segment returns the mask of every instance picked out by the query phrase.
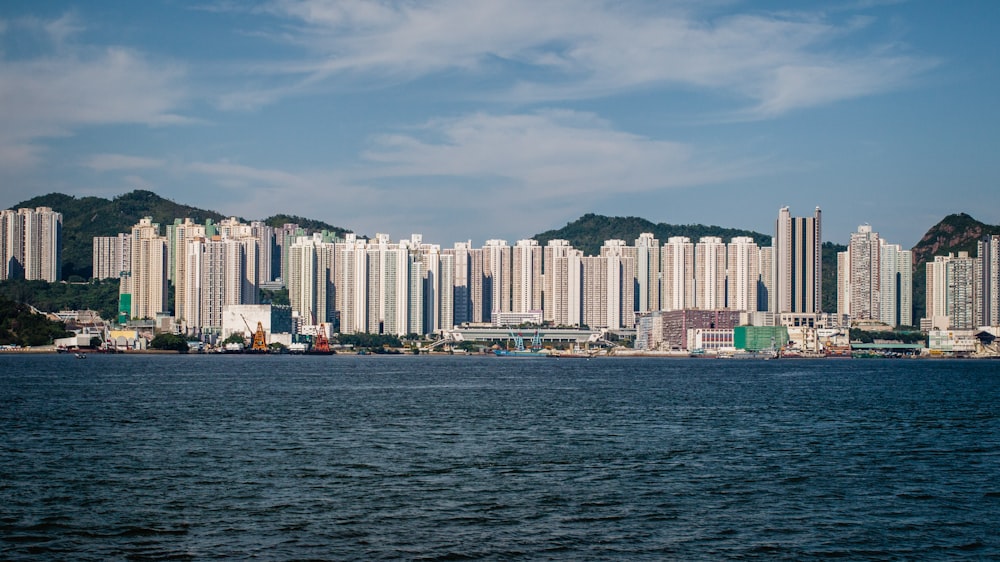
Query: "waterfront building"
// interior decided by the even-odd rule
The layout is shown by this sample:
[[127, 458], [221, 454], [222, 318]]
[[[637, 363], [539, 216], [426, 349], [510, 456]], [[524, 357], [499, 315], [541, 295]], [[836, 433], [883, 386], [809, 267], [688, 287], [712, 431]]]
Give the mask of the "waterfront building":
[[0, 280], [13, 279], [40, 280], [55, 282], [61, 280], [62, 224], [62, 214], [54, 211], [49, 206], [0, 211]]
[[663, 310], [678, 310], [696, 307], [695, 292], [694, 246], [688, 237], [670, 237], [662, 247], [661, 254], [662, 279], [661, 292], [661, 306]]
[[695, 247], [695, 307], [707, 310], [722, 309], [726, 307], [726, 246], [720, 237], [702, 237]]
[[818, 206], [813, 217], [792, 217], [788, 207], [782, 207], [779, 212], [773, 244], [773, 257], [775, 297], [774, 305], [777, 313], [820, 313], [822, 299], [821, 278], [822, 257], [821, 220], [821, 211]]
[[760, 283], [760, 249], [751, 237], [733, 237], [727, 248], [726, 299], [725, 309], [752, 312], [758, 310], [758, 287]]
[[666, 351], [689, 351], [693, 342], [688, 339], [695, 329], [710, 330], [731, 330], [740, 324], [741, 312], [732, 310], [683, 309], [670, 311], [656, 311], [640, 318], [637, 330], [637, 338], [642, 335], [642, 349]]

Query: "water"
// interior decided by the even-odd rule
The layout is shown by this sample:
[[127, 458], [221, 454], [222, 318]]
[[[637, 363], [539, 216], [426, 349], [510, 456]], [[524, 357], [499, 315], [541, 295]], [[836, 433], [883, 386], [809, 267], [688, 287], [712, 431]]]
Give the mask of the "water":
[[638, 359], [530, 359], [483, 357], [92, 356], [83, 362], [70, 356], [0, 356], [0, 559], [422, 559], [630, 559], [1000, 559], [996, 525], [1000, 518], [1000, 362], [883, 360], [765, 361]]

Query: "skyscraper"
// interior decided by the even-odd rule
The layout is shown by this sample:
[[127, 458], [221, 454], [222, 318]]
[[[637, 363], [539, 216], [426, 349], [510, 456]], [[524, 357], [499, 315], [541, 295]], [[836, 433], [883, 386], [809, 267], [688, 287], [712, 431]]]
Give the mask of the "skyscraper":
[[11, 279], [43, 280], [50, 282], [59, 281], [61, 277], [62, 225], [62, 214], [47, 207], [38, 207], [34, 209], [26, 208], [0, 211], [0, 276], [0, 280]]
[[635, 241], [636, 277], [636, 305], [635, 309], [637, 313], [646, 313], [660, 310], [660, 278], [661, 272], [660, 261], [661, 257], [659, 240], [651, 233], [641, 233]]
[[167, 269], [168, 257], [167, 238], [160, 235], [160, 224], [152, 222], [151, 217], [145, 217], [132, 228], [131, 241], [131, 260], [130, 275], [122, 284], [123, 295], [128, 295], [130, 318], [155, 318], [158, 313], [166, 312], [167, 296]]
[[116, 236], [108, 237], [93, 237], [93, 278], [100, 279], [118, 278], [129, 271], [131, 266], [130, 252], [131, 254], [131, 237], [127, 234], [121, 233]]
[[821, 285], [822, 250], [821, 227], [821, 211], [818, 206], [813, 217], [792, 217], [788, 207], [782, 207], [779, 212], [773, 245], [774, 249], [773, 261], [774, 263], [775, 305], [777, 313], [821, 313], [822, 292]]
[[663, 310], [677, 310], [695, 307], [695, 289], [694, 246], [688, 237], [670, 237], [662, 247], [661, 252], [662, 281], [661, 290], [661, 306]]
[[484, 287], [484, 297], [490, 300], [484, 308], [484, 315], [489, 314], [484, 320], [492, 320], [493, 313], [511, 312], [511, 248], [505, 240], [487, 240], [483, 249], [483, 269], [485, 282]]
[[720, 237], [702, 237], [695, 247], [695, 307], [705, 310], [716, 310], [725, 308], [726, 272], [726, 246]]
[[982, 303], [983, 307], [982, 318], [983, 325], [990, 326], [1000, 326], [1000, 235], [988, 235], [978, 243], [978, 253], [982, 267]]
[[880, 279], [882, 292], [881, 297], [881, 321], [892, 326], [913, 326], [912, 309], [912, 251], [903, 249], [899, 244], [889, 244], [881, 240], [881, 272]]
[[542, 295], [543, 291], [542, 274], [543, 267], [542, 260], [543, 255], [542, 248], [535, 239], [518, 240], [512, 250], [511, 282], [512, 288], [512, 312], [523, 313], [542, 309]]
[[758, 287], [760, 276], [760, 269], [759, 248], [751, 237], [734, 237], [729, 244], [727, 250], [727, 296], [726, 307], [731, 310], [746, 311], [752, 312], [758, 310]]

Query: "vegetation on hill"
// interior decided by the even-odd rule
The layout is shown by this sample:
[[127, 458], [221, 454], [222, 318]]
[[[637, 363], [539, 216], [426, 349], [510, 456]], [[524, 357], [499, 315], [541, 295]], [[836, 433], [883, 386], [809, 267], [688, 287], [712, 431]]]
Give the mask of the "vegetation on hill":
[[[33, 198], [17, 204], [10, 208], [49, 207], [63, 215], [63, 279], [82, 281], [92, 278], [93, 269], [93, 238], [97, 236], [113, 236], [130, 230], [143, 217], [149, 216], [164, 229], [177, 218], [189, 218], [203, 224], [207, 218], [217, 222], [228, 216], [217, 212], [177, 203], [145, 190], [136, 190], [108, 200], [98, 197], [85, 197], [77, 198], [69, 195], [54, 193]], [[280, 226], [288, 221], [313, 230], [327, 230], [341, 234], [348, 231], [323, 222], [305, 218], [279, 214], [263, 220], [266, 224]]]
[[275, 214], [263, 220], [264, 223], [275, 228], [279, 228], [287, 223], [296, 224], [300, 227], [312, 231], [321, 231], [325, 230], [331, 232], [336, 233], [337, 236], [341, 237], [346, 233], [353, 231], [346, 229], [334, 226], [322, 221], [302, 217], [294, 215], [282, 214]]
[[985, 235], [1000, 234], [1000, 226], [985, 224], [964, 213], [949, 215], [930, 228], [916, 245], [912, 248], [914, 269], [912, 282], [913, 286], [913, 321], [916, 325], [926, 314], [926, 263], [934, 260], [935, 256], [946, 255], [950, 252], [968, 251], [970, 256], [977, 256], [977, 242]]
[[88, 283], [50, 283], [43, 281], [7, 280], [0, 283], [0, 296], [15, 302], [29, 304], [42, 311], [53, 312], [64, 310], [96, 310], [104, 320], [116, 319], [118, 309], [119, 287], [119, 280], [94, 280]]
[[190, 217], [201, 223], [206, 219], [221, 220], [226, 217], [219, 213], [181, 204], [165, 199], [150, 191], [136, 190], [109, 200], [97, 197], [76, 198], [65, 194], [54, 193], [33, 198], [18, 204], [12, 208], [45, 206], [63, 214], [63, 279], [90, 280], [93, 270], [93, 238], [97, 236], [113, 236], [122, 232], [130, 232], [132, 227], [143, 217], [150, 216], [164, 227], [178, 218]]
[[611, 217], [594, 214], [587, 214], [559, 229], [546, 231], [532, 237], [543, 246], [551, 239], [566, 239], [573, 247], [582, 250], [585, 255], [600, 255], [600, 248], [607, 239], [621, 239], [632, 245], [641, 233], [650, 232], [664, 244], [668, 238], [675, 236], [687, 236], [695, 242], [703, 236], [719, 236], [727, 242], [734, 236], [750, 236], [760, 246], [767, 246], [771, 244], [771, 236], [756, 232], [745, 230], [703, 225], [672, 225], [664, 223], [655, 224], [648, 220], [636, 217]]
[[54, 321], [43, 315], [34, 313], [29, 306], [0, 296], [0, 345], [38, 346], [52, 344], [54, 339], [71, 336], [72, 332], [67, 332], [63, 323]]
[[821, 268], [821, 310], [825, 312], [836, 313], [838, 309], [837, 304], [837, 282], [838, 270], [837, 253], [846, 251], [847, 247], [843, 245], [830, 242], [823, 242], [821, 252], [822, 259]]

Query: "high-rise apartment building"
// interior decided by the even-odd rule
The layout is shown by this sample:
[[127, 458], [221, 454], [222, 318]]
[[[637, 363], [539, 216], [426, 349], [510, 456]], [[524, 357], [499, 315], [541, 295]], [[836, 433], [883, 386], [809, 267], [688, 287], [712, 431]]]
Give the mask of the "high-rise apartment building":
[[258, 268], [258, 240], [252, 237], [228, 238], [216, 235], [210, 238], [196, 238], [187, 242], [185, 256], [178, 256], [177, 261], [185, 261], [184, 271], [186, 278], [184, 283], [186, 294], [184, 304], [182, 331], [189, 334], [221, 333], [224, 307], [232, 305], [257, 305], [259, 292]]
[[934, 261], [926, 263], [926, 322], [929, 328], [935, 329], [970, 330], [979, 327], [982, 323], [983, 290], [982, 283], [983, 268], [981, 259], [970, 257], [968, 252], [958, 252], [958, 255], [950, 253], [946, 256], [935, 256]]
[[368, 304], [367, 294], [368, 280], [367, 253], [366, 244], [363, 240], [358, 240], [354, 234], [348, 234], [344, 242], [336, 244], [335, 292], [340, 321], [340, 332], [350, 334], [367, 332]]
[[632, 329], [635, 324], [635, 247], [628, 246], [624, 240], [606, 240], [600, 251], [601, 256], [608, 261], [608, 290], [612, 293], [607, 297], [610, 304], [609, 314], [614, 316], [609, 327], [613, 329], [625, 328]]
[[839, 315], [849, 315], [852, 321], [877, 321], [891, 326], [912, 325], [912, 254], [898, 245], [889, 244], [867, 225], [862, 225], [852, 234], [847, 250], [838, 253], [837, 302]]
[[13, 279], [42, 280], [50, 282], [59, 281], [62, 273], [61, 264], [62, 240], [62, 214], [47, 207], [38, 207], [34, 209], [26, 208], [0, 211], [0, 280]]
[[511, 272], [511, 285], [512, 293], [511, 312], [524, 313], [542, 310], [543, 278], [543, 253], [542, 248], [535, 239], [518, 240], [512, 249]]
[[288, 247], [287, 285], [292, 312], [298, 314], [304, 325], [332, 324], [334, 320], [334, 288], [333, 283], [335, 274], [334, 253], [334, 244], [323, 241], [321, 235], [301, 236]]
[[567, 287], [566, 280], [566, 266], [565, 257], [574, 250], [567, 240], [554, 239], [548, 241], [543, 250], [543, 293], [542, 298], [543, 320], [547, 322], [556, 322], [556, 317], [565, 318], [566, 294]]
[[160, 313], [167, 312], [167, 275], [168, 251], [167, 238], [160, 235], [160, 224], [152, 222], [151, 217], [145, 217], [131, 229], [131, 258], [130, 275], [122, 282], [122, 299], [127, 302], [130, 318], [151, 319]]
[[659, 240], [651, 233], [641, 233], [638, 239], [634, 242], [636, 266], [636, 312], [642, 314], [654, 311], [660, 310], [661, 270], [660, 263], [661, 253]]
[[662, 281], [661, 290], [661, 306], [663, 310], [677, 310], [696, 307], [695, 289], [694, 244], [686, 237], [670, 237], [662, 247], [661, 252]]
[[774, 281], [774, 250], [773, 246], [764, 246], [759, 248], [759, 277], [757, 295], [757, 311], [773, 311], [775, 306]]
[[804, 313], [808, 314], [821, 312], [822, 293], [821, 284], [822, 250], [821, 210], [817, 207], [813, 217], [792, 217], [788, 207], [783, 207], [779, 212], [773, 244], [774, 279], [776, 313]]
[[760, 279], [760, 249], [751, 237], [733, 237], [727, 248], [726, 301], [726, 309], [751, 312], [758, 310], [758, 286]]
[[121, 233], [116, 236], [110, 237], [93, 237], [93, 278], [98, 279], [120, 278], [131, 270], [131, 238], [129, 234]]
[[880, 252], [881, 266], [880, 282], [881, 286], [881, 313], [880, 318], [882, 322], [892, 326], [913, 326], [912, 305], [912, 251], [903, 249], [899, 244], [889, 244], [883, 241]]
[[978, 243], [978, 255], [981, 261], [982, 273], [982, 322], [984, 326], [1000, 326], [1000, 235], [988, 235]]
[[168, 278], [174, 282], [174, 313], [183, 330], [188, 325], [197, 326], [201, 323], [200, 319], [188, 319], [187, 314], [193, 310], [197, 310], [200, 304], [190, 301], [197, 298], [198, 291], [188, 285], [194, 277], [186, 273], [191, 261], [187, 257], [188, 242], [210, 238], [209, 225], [195, 223], [192, 218], [176, 219], [168, 230], [169, 249], [168, 262], [172, 267], [168, 274]]
[[470, 283], [471, 270], [470, 263], [471, 240], [466, 242], [457, 242], [452, 249], [443, 250], [443, 255], [453, 256], [453, 272], [452, 276], [453, 282], [453, 322], [455, 326], [472, 321], [472, 299]]
[[720, 237], [702, 237], [695, 247], [695, 307], [705, 310], [716, 310], [726, 308], [726, 246]]
[[487, 240], [483, 249], [484, 296], [490, 300], [484, 310], [484, 320], [491, 320], [494, 313], [511, 312], [511, 296], [512, 292], [511, 273], [511, 248], [505, 240]]

